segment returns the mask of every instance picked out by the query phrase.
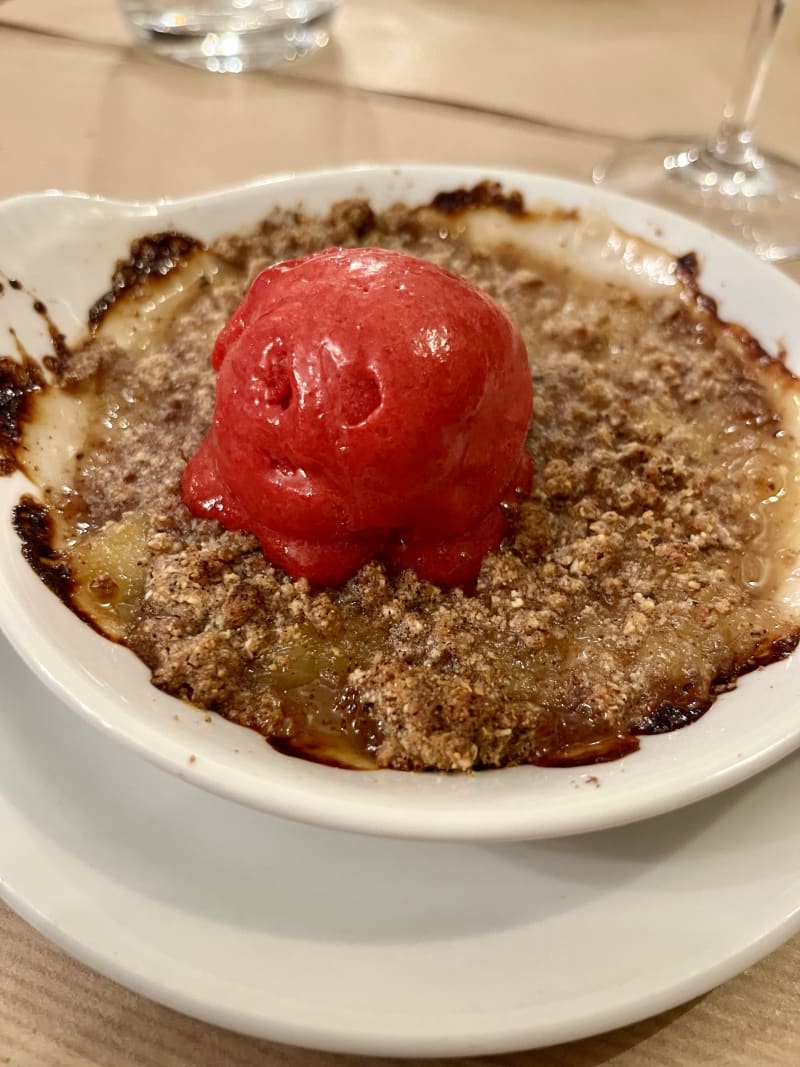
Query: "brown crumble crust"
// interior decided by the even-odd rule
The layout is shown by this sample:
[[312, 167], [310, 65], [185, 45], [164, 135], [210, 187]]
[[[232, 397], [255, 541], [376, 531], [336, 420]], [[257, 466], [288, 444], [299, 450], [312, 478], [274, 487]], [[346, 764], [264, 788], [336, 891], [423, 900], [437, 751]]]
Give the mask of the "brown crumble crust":
[[[438, 213], [396, 207], [377, 216], [365, 201], [353, 200], [334, 206], [326, 219], [275, 212], [251, 235], [222, 237], [210, 250], [237, 275], [233, 283], [206, 285], [172, 324], [164, 342], [135, 357], [99, 336], [75, 353], [60, 370], [63, 388], [126, 397], [129, 426], [93, 434], [64, 514], [94, 531], [138, 516], [146, 521], [143, 601], [124, 641], [147, 663], [159, 688], [271, 736], [297, 739], [296, 749], [324, 758], [304, 736], [328, 732], [387, 768], [461, 770], [521, 763], [564, 764], [612, 759], [637, 747], [635, 733], [698, 716], [734, 678], [782, 639], [781, 655], [796, 644], [796, 631], [769, 599], [746, 581], [747, 558], [769, 556], [762, 501], [795, 455], [764, 381], [768, 370], [736, 333], [722, 329], [710, 308], [668, 292], [648, 300], [615, 285], [595, 283], [510, 248], [489, 258], [449, 230]], [[538, 471], [531, 496], [510, 512], [511, 532], [500, 551], [485, 560], [474, 596], [439, 589], [406, 572], [392, 576], [377, 562], [368, 565], [341, 590], [314, 590], [267, 565], [253, 537], [190, 518], [179, 499], [179, 476], [211, 420], [215, 382], [207, 360], [214, 338], [256, 273], [271, 263], [332, 245], [384, 245], [424, 256], [481, 284], [519, 322], [527, 341], [536, 393], [535, 414], [528, 445]], [[111, 595], [112, 576], [100, 575], [97, 593]]]

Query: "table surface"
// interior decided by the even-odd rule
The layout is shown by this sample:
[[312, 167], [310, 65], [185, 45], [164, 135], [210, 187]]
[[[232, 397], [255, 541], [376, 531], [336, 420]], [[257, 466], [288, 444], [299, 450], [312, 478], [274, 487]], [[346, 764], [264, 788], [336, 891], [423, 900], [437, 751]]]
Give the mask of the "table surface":
[[[0, 0], [0, 143], [4, 150], [0, 198], [53, 187], [135, 199], [190, 194], [270, 173], [359, 162], [462, 162], [531, 169], [588, 180], [594, 163], [621, 140], [671, 131], [705, 136], [713, 129], [738, 63], [754, 5], [752, 0], [591, 0], [393, 0], [343, 0], [331, 44], [323, 53], [274, 73], [217, 77], [154, 60], [133, 48], [111, 0]], [[330, 1067], [364, 1060], [297, 1050], [235, 1035], [160, 1007], [75, 963], [0, 904], [0, 1065], [100, 1065]], [[546, 1050], [454, 1062], [529, 1067], [555, 1065], [780, 1064], [800, 1064], [800, 936], [745, 973], [688, 1005], [615, 1032]], [[796, 105], [800, 51], [800, 5], [789, 5], [759, 117], [759, 142], [789, 157], [800, 158], [800, 122]]]

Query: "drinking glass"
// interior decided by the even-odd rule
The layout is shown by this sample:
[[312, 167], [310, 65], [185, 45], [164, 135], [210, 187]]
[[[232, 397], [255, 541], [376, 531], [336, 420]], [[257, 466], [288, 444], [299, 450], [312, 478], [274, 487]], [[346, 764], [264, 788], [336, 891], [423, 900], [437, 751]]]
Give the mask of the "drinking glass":
[[135, 38], [154, 52], [164, 57], [219, 73], [237, 73], [249, 69], [265, 69], [304, 57], [325, 46], [329, 40], [329, 20], [338, 5], [338, 0], [119, 0], [122, 12]]
[[753, 129], [786, 0], [759, 0], [739, 73], [715, 134], [707, 144], [692, 144], [690, 138], [653, 138], [621, 148], [594, 169], [593, 180], [696, 217], [752, 249], [764, 259], [777, 261], [800, 257], [800, 167], [792, 161], [760, 151], [753, 140]]

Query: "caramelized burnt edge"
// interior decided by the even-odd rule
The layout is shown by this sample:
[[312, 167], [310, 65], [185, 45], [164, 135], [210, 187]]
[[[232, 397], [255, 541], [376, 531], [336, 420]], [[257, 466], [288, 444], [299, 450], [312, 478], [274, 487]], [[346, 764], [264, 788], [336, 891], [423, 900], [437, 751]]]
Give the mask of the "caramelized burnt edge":
[[53, 355], [44, 357], [43, 364], [48, 370], [54, 373], [59, 373], [61, 369], [66, 363], [71, 354], [71, 349], [67, 346], [65, 335], [59, 329], [52, 318], [45, 303], [29, 294], [33, 300], [32, 307], [35, 313], [42, 317], [46, 325], [53, 349]]
[[717, 301], [700, 289], [700, 264], [696, 253], [691, 251], [675, 259], [675, 273], [682, 285], [685, 298], [703, 313], [707, 314], [713, 323], [721, 329], [723, 333], [732, 338], [741, 345], [756, 362], [774, 369], [787, 379], [791, 380], [796, 377], [785, 364], [786, 350], [780, 345], [777, 357], [773, 356], [765, 350], [755, 337], [741, 324], [723, 319], [719, 316]]
[[32, 395], [45, 388], [46, 383], [39, 364], [22, 351], [19, 359], [0, 357], [0, 476], [7, 476], [20, 468], [18, 449], [21, 442], [23, 428], [30, 415]]
[[[18, 350], [18, 358], [0, 356], [0, 476], [6, 476], [21, 468], [18, 452], [23, 426], [31, 415], [31, 396], [49, 386], [42, 369], [58, 376], [72, 353], [64, 334], [55, 323], [46, 304], [19, 280], [5, 276], [5, 282], [0, 284], [0, 295], [7, 287], [30, 297], [32, 310], [45, 321], [53, 352], [38, 362], [27, 353], [20, 343], [14, 330], [9, 329]], [[199, 240], [177, 231], [165, 231], [133, 240], [128, 259], [118, 261], [114, 270], [111, 288], [92, 305], [88, 314], [89, 333], [95, 332], [107, 312], [125, 293], [133, 291], [146, 280], [155, 276], [164, 277], [180, 266], [181, 262], [193, 252], [205, 247]]]
[[12, 524], [19, 538], [22, 555], [35, 573], [52, 592], [79, 618], [104, 638], [115, 643], [122, 643], [113, 635], [106, 632], [100, 624], [77, 604], [75, 598], [76, 587], [74, 578], [63, 555], [54, 546], [56, 538], [55, 527], [50, 508], [26, 493], [12, 511]]
[[[51, 387], [43, 371], [60, 376], [73, 352], [52, 317], [46, 304], [19, 280], [5, 276], [5, 283], [0, 283], [0, 296], [7, 286], [30, 297], [32, 310], [44, 320], [53, 350], [38, 362], [23, 348], [13, 328], [8, 328], [18, 351], [18, 358], [0, 356], [0, 477], [10, 475], [18, 470], [27, 473], [18, 453], [25, 424], [31, 419], [33, 395]], [[96, 620], [78, 606], [74, 599], [75, 583], [63, 556], [55, 547], [55, 526], [48, 507], [26, 493], [12, 512], [12, 524], [20, 539], [22, 555], [40, 579], [76, 615], [107, 639], [117, 641]], [[154, 276], [164, 277], [179, 266], [188, 255], [204, 246], [196, 239], [177, 232], [164, 232], [143, 237], [131, 242], [129, 259], [118, 261], [112, 279], [112, 288], [93, 305], [88, 314], [89, 332], [94, 332], [111, 306], [126, 292], [134, 290], [144, 279]]]
[[127, 293], [136, 291], [150, 278], [165, 277], [177, 268], [192, 252], [203, 249], [204, 245], [197, 239], [176, 231], [164, 231], [136, 239], [131, 244], [128, 258], [117, 262], [112, 277], [111, 288], [96, 301], [89, 310], [88, 323], [92, 333], [96, 330], [107, 313], [121, 297]]
[[[709, 698], [701, 701], [686, 700], [682, 703], [677, 702], [663, 701], [630, 724], [627, 732], [590, 742], [572, 744], [559, 751], [550, 752], [534, 763], [539, 766], [564, 767], [587, 765], [613, 761], [640, 749], [639, 736], [649, 736], [674, 732], [698, 721], [711, 707], [719, 695], [736, 687], [738, 679], [748, 673], [776, 662], [789, 656], [800, 642], [800, 628], [792, 633], [775, 640], [767, 640], [745, 661], [735, 664], [731, 671], [715, 678]], [[690, 696], [691, 686], [687, 685], [686, 697]]]
[[51, 591], [74, 611], [71, 596], [74, 587], [72, 578], [62, 556], [53, 546], [55, 530], [49, 508], [29, 495], [25, 495], [14, 509], [12, 521], [14, 528], [20, 539], [22, 555], [37, 575]]
[[545, 217], [566, 221], [579, 219], [579, 212], [575, 209], [565, 209], [553, 206], [544, 211], [529, 210], [526, 206], [522, 194], [516, 190], [506, 193], [499, 182], [483, 181], [468, 189], [463, 187], [439, 193], [434, 197], [429, 206], [443, 214], [455, 216], [473, 210], [492, 208], [502, 211], [514, 218], [524, 218], [530, 220]]
[[437, 193], [429, 206], [446, 214], [458, 214], [471, 209], [492, 207], [497, 208], [513, 216], [521, 216], [525, 211], [524, 200], [521, 193], [515, 190], [506, 194], [499, 182], [482, 181], [470, 189], [464, 187]]
[[638, 750], [640, 746], [638, 738], [629, 733], [621, 733], [607, 737], [603, 737], [591, 742], [570, 744], [559, 750], [550, 751], [533, 761], [532, 765], [552, 768], [559, 767], [563, 768], [592, 765], [618, 760]]
[[714, 680], [708, 700], [689, 702], [684, 705], [663, 702], [630, 725], [630, 732], [636, 735], [655, 735], [674, 731], [695, 722], [706, 713], [719, 695], [736, 687], [738, 679], [748, 673], [786, 658], [795, 650], [800, 640], [800, 629], [774, 640], [767, 640], [746, 660], [735, 664], [730, 672], [719, 676]]
[[355, 770], [364, 769], [347, 762], [343, 757], [334, 757], [328, 750], [324, 742], [316, 739], [309, 740], [303, 739], [298, 740], [290, 736], [282, 735], [265, 736], [265, 739], [272, 749], [282, 755], [297, 758], [318, 764], [343, 770]]
[[32, 310], [45, 320], [54, 355], [46, 357], [39, 364], [23, 347], [13, 327], [8, 328], [17, 351], [17, 358], [0, 355], [0, 476], [8, 476], [16, 470], [22, 469], [18, 453], [24, 425], [30, 419], [33, 395], [46, 388], [48, 384], [42, 369], [54, 370], [69, 354], [64, 335], [57, 327], [51, 317], [45, 304], [26, 288], [20, 280], [3, 275], [5, 283], [0, 282], [0, 295], [4, 292], [6, 284], [11, 290], [24, 293], [30, 297]]

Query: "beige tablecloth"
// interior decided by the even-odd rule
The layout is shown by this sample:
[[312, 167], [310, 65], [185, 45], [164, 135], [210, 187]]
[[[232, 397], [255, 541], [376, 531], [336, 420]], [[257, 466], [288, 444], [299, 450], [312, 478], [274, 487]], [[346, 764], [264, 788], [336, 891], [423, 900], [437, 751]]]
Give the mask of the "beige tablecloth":
[[[191, 193], [273, 172], [365, 161], [440, 161], [523, 167], [585, 179], [615, 139], [666, 131], [708, 132], [713, 127], [737, 65], [753, 4], [744, 0], [672, 0], [393, 0], [344, 0], [331, 47], [316, 57], [271, 75], [220, 78], [158, 62], [132, 50], [111, 0], [0, 0], [0, 198], [55, 186], [135, 199]], [[234, 1035], [159, 1007], [76, 964], [0, 905], [0, 1065], [215, 1067], [228, 1064], [297, 1067], [333, 1067], [349, 1058], [290, 1049]], [[689, 1005], [623, 1030], [554, 1049], [471, 1061], [510, 1065], [755, 1065], [800, 1063], [800, 939], [796, 939], [748, 972]], [[800, 5], [790, 5], [764, 101], [760, 132], [763, 144], [800, 159]]]

